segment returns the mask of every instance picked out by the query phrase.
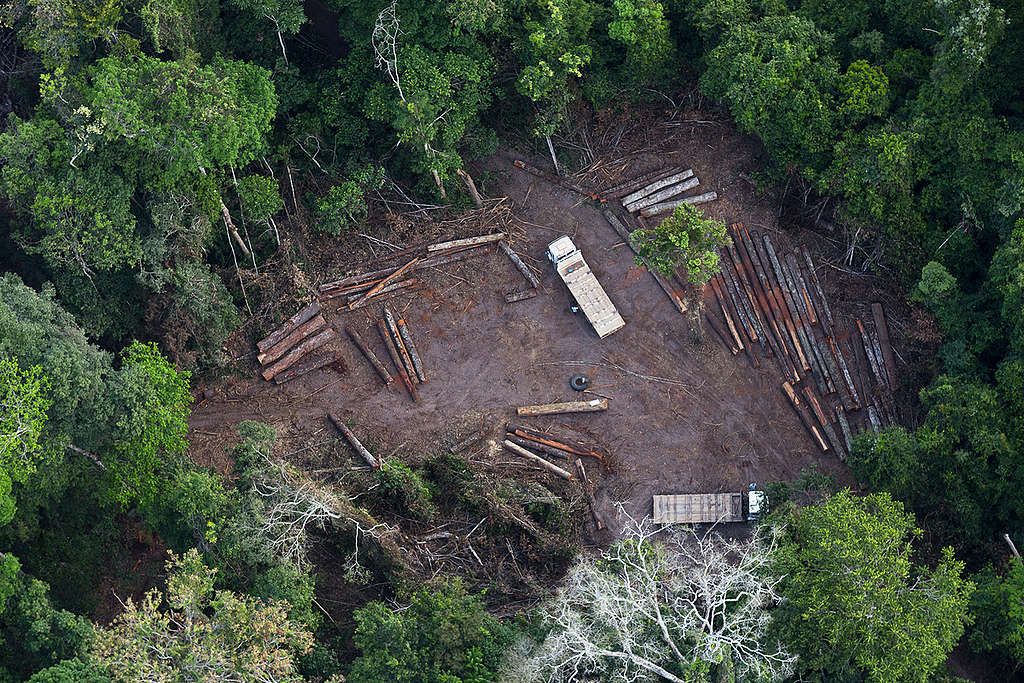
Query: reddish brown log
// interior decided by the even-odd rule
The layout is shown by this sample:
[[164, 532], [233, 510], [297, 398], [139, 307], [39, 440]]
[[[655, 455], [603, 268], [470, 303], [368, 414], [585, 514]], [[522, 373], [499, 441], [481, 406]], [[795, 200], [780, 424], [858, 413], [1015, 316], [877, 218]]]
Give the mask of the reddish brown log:
[[827, 452], [829, 447], [823, 438], [815, 425], [811, 423], [801, 406], [800, 400], [789, 382], [784, 382], [782, 387], [790, 402], [801, 421], [814, 438], [823, 452]]
[[591, 512], [598, 530], [605, 530], [605, 525], [597, 510], [597, 504], [593, 490], [593, 486], [588, 477], [584, 468], [582, 461], [577, 459], [575, 463], [580, 476], [581, 483], [587, 494]]
[[329, 327], [317, 334], [309, 337], [294, 347], [283, 357], [275, 363], [263, 370], [262, 375], [265, 380], [271, 380], [278, 374], [286, 370], [308, 353], [333, 340], [336, 336], [334, 331]]
[[895, 360], [892, 345], [890, 339], [886, 318], [881, 303], [876, 302], [871, 305], [879, 342], [885, 367], [890, 390], [894, 391], [899, 388], [899, 382], [897, 378]]
[[383, 310], [385, 323], [405, 368], [407, 374], [414, 385], [419, 384], [419, 378], [415, 371], [415, 368], [410, 355], [399, 332], [394, 314], [386, 305]]
[[342, 357], [338, 354], [333, 352], [324, 352], [311, 354], [287, 370], [278, 374], [274, 378], [275, 383], [280, 384], [284, 383], [331, 364], [339, 361]]
[[328, 325], [322, 315], [318, 315], [300, 325], [290, 334], [280, 342], [264, 352], [257, 355], [257, 359], [260, 364], [265, 365], [273, 362], [280, 358], [289, 350], [303, 339]]
[[329, 419], [342, 434], [353, 448], [367, 463], [371, 467], [375, 469], [379, 468], [380, 464], [376, 457], [371, 454], [362, 444], [340, 417], [329, 411], [328, 415]]
[[364, 294], [357, 301], [349, 303], [349, 308], [352, 309], [361, 304], [382, 290], [386, 286], [399, 278], [407, 271], [422, 259], [418, 257], [413, 259], [403, 266], [394, 271], [392, 274], [386, 277]]
[[554, 440], [532, 430], [526, 431], [522, 428], [511, 428], [514, 434], [521, 437], [537, 443], [543, 444], [569, 452], [577, 455], [597, 458], [602, 460], [603, 456], [593, 451], [584, 451], [564, 443]]
[[505, 448], [556, 475], [568, 480], [572, 480], [572, 474], [561, 468], [551, 463], [532, 452], [506, 439], [503, 443]]
[[568, 460], [570, 456], [569, 453], [553, 447], [531, 441], [522, 437], [517, 436], [513, 434], [506, 434], [505, 438], [523, 447], [532, 449], [544, 454], [564, 460]]
[[415, 402], [419, 402], [419, 396], [416, 387], [405, 370], [400, 355], [391, 338], [384, 320], [380, 318], [377, 322], [378, 331], [395, 366], [400, 379], [407, 389]]
[[386, 368], [369, 346], [364, 341], [359, 333], [350, 327], [345, 327], [345, 331], [387, 386], [393, 382], [393, 378]]
[[320, 303], [314, 302], [297, 313], [288, 320], [280, 327], [264, 339], [256, 344], [260, 352], [264, 352], [275, 345], [286, 337], [300, 325], [312, 318], [320, 312]]

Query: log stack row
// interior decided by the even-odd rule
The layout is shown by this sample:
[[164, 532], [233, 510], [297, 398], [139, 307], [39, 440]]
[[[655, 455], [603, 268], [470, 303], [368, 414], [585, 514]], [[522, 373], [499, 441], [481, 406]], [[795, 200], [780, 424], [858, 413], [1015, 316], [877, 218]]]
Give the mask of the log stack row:
[[854, 432], [859, 428], [879, 429], [895, 422], [893, 392], [897, 387], [895, 363], [881, 304], [873, 304], [873, 326], [856, 318], [839, 330], [806, 245], [787, 252], [768, 235], [748, 230], [739, 222], [729, 227], [731, 243], [719, 250], [721, 273], [709, 283], [707, 318], [710, 325], [734, 355], [742, 351], [756, 368], [762, 359], [772, 359], [781, 374], [780, 387], [819, 448], [846, 458]]
[[262, 367], [261, 376], [266, 380], [272, 380], [279, 384], [326, 366], [339, 363], [341, 359], [337, 353], [322, 348], [338, 336], [327, 324], [321, 312], [319, 303], [314, 302], [291, 317], [281, 326], [257, 344], [257, 359]]
[[717, 199], [717, 193], [713, 191], [696, 195], [679, 198], [684, 193], [699, 186], [699, 179], [695, 177], [692, 169], [681, 169], [674, 167], [657, 174], [653, 180], [647, 175], [633, 181], [611, 188], [605, 192], [606, 197], [626, 193], [620, 200], [622, 207], [632, 214], [638, 213], [646, 218], [669, 212], [684, 204], [701, 204]]

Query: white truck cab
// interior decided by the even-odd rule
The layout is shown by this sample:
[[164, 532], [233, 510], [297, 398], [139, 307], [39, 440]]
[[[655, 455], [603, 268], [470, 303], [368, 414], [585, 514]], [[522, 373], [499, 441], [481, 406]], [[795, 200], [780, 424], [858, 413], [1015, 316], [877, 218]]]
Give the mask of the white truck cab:
[[624, 327], [625, 323], [601, 285], [570, 237], [563, 235], [549, 244], [547, 248], [547, 253], [561, 279], [565, 282], [570, 292], [601, 339]]

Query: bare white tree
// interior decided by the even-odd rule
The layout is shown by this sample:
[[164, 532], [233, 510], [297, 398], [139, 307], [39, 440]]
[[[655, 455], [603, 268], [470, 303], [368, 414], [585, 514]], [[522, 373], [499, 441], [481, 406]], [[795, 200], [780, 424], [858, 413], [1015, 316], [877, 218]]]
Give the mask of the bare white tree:
[[[627, 683], [662, 680], [683, 683], [707, 679], [715, 666], [732, 668], [740, 679], [779, 680], [791, 674], [796, 658], [768, 639], [769, 608], [779, 600], [775, 581], [764, 571], [775, 547], [777, 533], [759, 530], [749, 541], [726, 540], [712, 530], [700, 536], [691, 530], [670, 529], [660, 538], [649, 517], [639, 521], [629, 518], [624, 538], [598, 557], [579, 561], [571, 570], [562, 589], [541, 612], [551, 631], [539, 646], [520, 645], [518, 653], [510, 658], [504, 681], [571, 681], [612, 680]], [[678, 675], [665, 667], [682, 671]]]
[[392, 0], [391, 4], [385, 7], [378, 15], [371, 38], [376, 57], [376, 66], [384, 70], [397, 89], [400, 101], [406, 106], [413, 115], [416, 122], [416, 134], [422, 144], [424, 153], [431, 165], [431, 173], [442, 197], [447, 197], [436, 166], [438, 151], [431, 146], [430, 141], [431, 137], [430, 128], [445, 117], [449, 110], [448, 108], [429, 124], [423, 120], [417, 106], [408, 102], [403, 90], [398, 66], [397, 42], [400, 31], [399, 20], [397, 14], [397, 0]]

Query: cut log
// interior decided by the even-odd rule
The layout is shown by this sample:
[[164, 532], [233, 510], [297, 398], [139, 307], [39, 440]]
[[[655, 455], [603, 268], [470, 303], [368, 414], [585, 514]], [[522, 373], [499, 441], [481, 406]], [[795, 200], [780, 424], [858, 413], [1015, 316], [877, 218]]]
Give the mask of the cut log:
[[279, 359], [289, 350], [301, 341], [301, 340], [327, 326], [326, 321], [321, 314], [300, 325], [290, 334], [278, 343], [264, 352], [257, 355], [257, 359], [260, 364], [265, 365], [273, 362]]
[[767, 326], [768, 336], [783, 374], [789, 374], [793, 381], [799, 381], [799, 374], [787, 348], [782, 330], [769, 301], [767, 291], [768, 286], [763, 270], [759, 268], [758, 254], [753, 247], [753, 243], [743, 224], [738, 223], [731, 226], [734, 234], [734, 240], [738, 245], [738, 253], [757, 299], [763, 320]]
[[687, 204], [696, 205], [706, 203], [717, 199], [719, 195], [714, 191], [702, 194], [654, 205], [641, 210], [641, 214], [646, 217], [649, 217], [672, 211], [681, 206]]
[[752, 295], [749, 285], [746, 280], [740, 260], [734, 246], [730, 244], [726, 251], [726, 256], [721, 260], [723, 273], [728, 270], [728, 279], [732, 280], [737, 295], [747, 314], [748, 319], [756, 334], [758, 341], [764, 351], [768, 349], [765, 331], [756, 302], [756, 298]]
[[281, 384], [341, 360], [341, 356], [335, 352], [311, 353], [287, 370], [278, 374], [274, 378], [274, 383]]
[[817, 324], [817, 318], [816, 313], [808, 295], [807, 286], [798, 262], [792, 253], [785, 254], [785, 264], [794, 281], [797, 291], [794, 292], [794, 297], [801, 306], [803, 318], [811, 325]]
[[847, 417], [844, 410], [839, 406], [835, 406], [834, 411], [842, 432], [844, 440], [846, 444], [847, 452], [852, 453], [852, 435]]
[[418, 378], [421, 383], [426, 381], [425, 372], [421, 362], [420, 357], [414, 343], [409, 329], [404, 317], [399, 316], [397, 323], [398, 330], [406, 350], [412, 362], [413, 368]]
[[574, 191], [600, 203], [605, 203], [605, 199], [595, 192], [586, 189], [572, 182], [560, 177], [552, 175], [534, 167], [520, 160], [515, 160], [513, 165], [537, 177], [570, 190]]
[[892, 345], [890, 339], [886, 318], [881, 303], [876, 302], [871, 305], [876, 328], [881, 348], [890, 390], [895, 392], [899, 387], [899, 382], [897, 377], [895, 359]]
[[830, 449], [828, 445], [817, 428], [809, 419], [805, 412], [801, 407], [801, 403], [790, 382], [783, 382], [782, 387], [796, 413], [801, 421], [824, 453]]
[[537, 290], [530, 287], [529, 289], [517, 290], [507, 293], [504, 296], [506, 303], [512, 303], [532, 298], [537, 296]]
[[801, 251], [805, 261], [810, 277], [819, 298], [820, 306], [819, 310], [824, 312], [828, 327], [825, 332], [833, 337], [834, 323], [832, 314], [815, 269], [806, 245], [801, 245]]
[[320, 300], [328, 300], [344, 296], [350, 296], [365, 291], [379, 283], [380, 279], [372, 280], [362, 283], [349, 285], [326, 291], [321, 291], [320, 296]]
[[[687, 307], [679, 293], [668, 280], [644, 261], [646, 268], [680, 313], [686, 313]], [[632, 241], [630, 232], [610, 208], [604, 208], [602, 212], [607, 221], [616, 233], [630, 248], [636, 255], [637, 251]]]
[[743, 350], [745, 347], [725, 304], [724, 299], [719, 290], [717, 278], [712, 278], [710, 282], [715, 297], [723, 314], [724, 319], [735, 343], [738, 348]]
[[286, 370], [308, 353], [334, 340], [336, 335], [333, 329], [329, 327], [316, 334], [307, 338], [294, 347], [279, 360], [262, 371], [262, 377], [266, 380], [271, 380], [278, 374]]
[[624, 208], [631, 213], [635, 213], [640, 210], [667, 201], [678, 195], [699, 185], [699, 179], [695, 177], [689, 179], [631, 203], [623, 203]]
[[506, 448], [516, 454], [560, 477], [567, 480], [572, 480], [572, 474], [522, 447], [506, 439], [503, 443]]
[[361, 443], [347, 425], [336, 415], [332, 412], [328, 412], [329, 419], [342, 434], [355, 451], [364, 459], [370, 467], [377, 469], [381, 466], [377, 458], [370, 453]]
[[541, 284], [539, 280], [529, 268], [504, 240], [498, 242], [499, 248], [504, 252], [516, 267], [530, 283], [534, 289], [542, 289]]
[[653, 193], [686, 180], [693, 177], [693, 172], [691, 168], [681, 172], [653, 182], [630, 194], [622, 198], [621, 202], [624, 206], [630, 204], [637, 202]]
[[874, 353], [872, 342], [860, 319], [856, 319], [856, 324], [859, 331], [870, 369], [876, 380], [878, 385], [887, 386], [884, 376]]
[[418, 263], [421, 260], [418, 256], [396, 270], [390, 275], [386, 277], [355, 301], [349, 303], [349, 308], [352, 309], [365, 302], [379, 292], [390, 283], [397, 280], [407, 271]]
[[547, 445], [539, 443], [511, 434], [506, 434], [506, 438], [519, 446], [530, 449], [557, 458], [564, 460], [568, 460], [570, 456], [569, 453]]
[[[491, 245], [482, 245], [475, 247], [471, 247], [460, 249], [450, 254], [441, 254], [420, 260], [410, 271], [410, 272], [457, 262], [472, 257], [481, 256], [491, 253]], [[385, 269], [351, 276], [320, 285], [320, 291], [325, 293], [354, 284], [364, 283], [375, 280], [378, 285], [381, 278], [393, 273], [395, 269]]]
[[384, 320], [393, 342], [408, 376], [414, 385], [418, 384], [419, 380], [410, 356], [399, 333], [395, 316], [389, 308], [385, 305], [384, 310]]
[[872, 350], [883, 381], [883, 385], [887, 390], [891, 386], [888, 379], [888, 372], [885, 365], [877, 332], [877, 328], [870, 330], [870, 338], [872, 346]]
[[867, 410], [870, 423], [873, 432], [877, 434], [881, 429], [881, 425], [877, 409], [874, 405], [868, 405]]
[[605, 524], [599, 514], [597, 508], [597, 504], [593, 490], [593, 486], [587, 475], [582, 461], [576, 459], [575, 464], [580, 476], [581, 483], [587, 495], [591, 513], [599, 531], [606, 528]]
[[793, 352], [792, 359], [795, 363], [799, 363], [799, 367], [806, 371], [810, 371], [810, 365], [804, 353], [794, 325], [781, 292], [782, 285], [776, 281], [772, 265], [759, 234], [754, 231], [751, 235], [753, 245], [768, 284], [769, 301], [775, 306], [775, 313], [782, 326], [787, 331], [790, 344]]
[[[415, 278], [406, 279], [394, 282], [384, 287], [374, 294], [373, 297], [376, 297], [419, 284], [419, 281]], [[348, 296], [346, 306], [338, 309], [339, 311], [347, 309], [349, 304], [356, 304], [365, 297], [363, 293], [356, 293]], [[365, 303], [370, 303], [370, 299], [366, 299]]]
[[833, 355], [838, 362], [848, 391], [852, 402], [849, 409], [855, 410], [859, 409], [860, 399], [854, 382], [852, 378], [844, 355], [841, 350], [837, 346], [834, 339], [828, 336], [827, 340]]
[[535, 442], [545, 444], [568, 452], [577, 455], [597, 458], [602, 460], [602, 455], [592, 450], [582, 450], [582, 447], [578, 448], [569, 444], [564, 443], [549, 435], [534, 429], [519, 425], [509, 425], [508, 430], [519, 436]]
[[828, 440], [839, 453], [842, 460], [846, 458], [840, 446], [835, 433], [817, 398], [809, 387], [804, 387], [804, 393], [821, 428], [824, 432]]
[[448, 448], [449, 453], [453, 454], [460, 453], [483, 439], [485, 435], [485, 431], [481, 429], [474, 432], [464, 439]]
[[740, 351], [731, 341], [716, 319], [708, 312], [706, 312], [705, 316], [709, 324], [713, 330], [719, 337], [724, 345], [731, 350], [732, 355], [737, 355]]
[[345, 331], [354, 343], [384, 382], [385, 386], [393, 383], [393, 378], [387, 369], [372, 350], [365, 342], [356, 330], [350, 327], [345, 327]]
[[588, 401], [577, 401], [525, 406], [516, 408], [518, 416], [538, 416], [569, 413], [601, 412], [608, 410], [608, 399], [601, 398]]
[[649, 183], [680, 171], [682, 168], [678, 166], [673, 166], [650, 172], [619, 184], [600, 193], [606, 197], [613, 197], [619, 194], [631, 192]]
[[257, 347], [260, 352], [264, 352], [284, 339], [298, 327], [320, 313], [320, 303], [314, 302], [297, 313], [284, 323], [284, 324], [261, 341], [257, 343]]
[[457, 169], [457, 174], [462, 177], [465, 183], [476, 208], [482, 208], [483, 202], [474, 182], [471, 176], [462, 169]]
[[506, 237], [504, 232], [490, 234], [432, 244], [427, 247], [427, 252], [432, 252], [469, 247], [480, 246], [500, 241]]
[[349, 309], [339, 309], [339, 311], [344, 310], [355, 310], [378, 303], [384, 300], [389, 300], [395, 297], [412, 294], [428, 288], [419, 281], [415, 281], [407, 286], [399, 287], [387, 293], [379, 293], [373, 297], [362, 302], [354, 305]]
[[[737, 284], [732, 274], [728, 268], [722, 266], [721, 271], [726, 290], [741, 322], [745, 328], [749, 339], [755, 342], [759, 341], [759, 336], [755, 325], [753, 321], [753, 314], [742, 295], [739, 291]], [[728, 259], [720, 254], [720, 262], [725, 263]]]
[[414, 402], [419, 402], [419, 396], [416, 387], [405, 370], [400, 356], [383, 319], [377, 321], [377, 325], [378, 331], [393, 362], [399, 375], [399, 378], [410, 394]]

